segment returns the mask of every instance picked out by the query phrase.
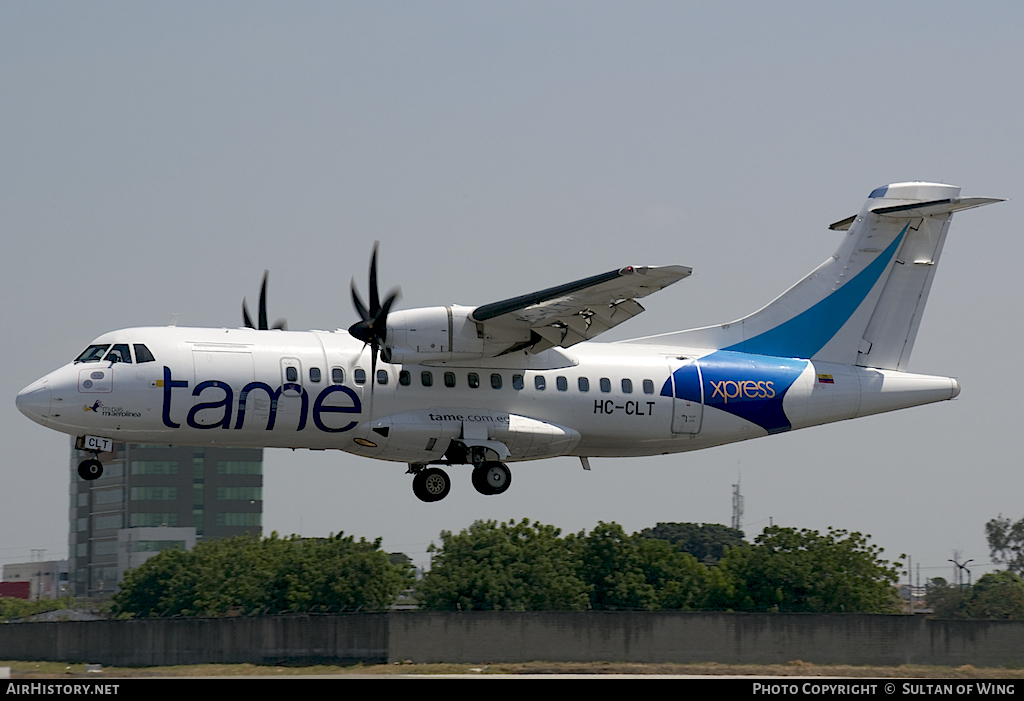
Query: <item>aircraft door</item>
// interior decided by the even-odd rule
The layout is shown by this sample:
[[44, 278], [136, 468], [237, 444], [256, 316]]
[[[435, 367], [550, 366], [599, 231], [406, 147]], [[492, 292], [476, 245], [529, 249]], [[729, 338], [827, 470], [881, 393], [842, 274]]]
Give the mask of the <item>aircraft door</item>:
[[694, 436], [700, 432], [702, 424], [704, 399], [703, 394], [703, 386], [701, 370], [696, 360], [690, 360], [672, 373], [673, 393], [673, 408], [672, 433], [677, 434]]

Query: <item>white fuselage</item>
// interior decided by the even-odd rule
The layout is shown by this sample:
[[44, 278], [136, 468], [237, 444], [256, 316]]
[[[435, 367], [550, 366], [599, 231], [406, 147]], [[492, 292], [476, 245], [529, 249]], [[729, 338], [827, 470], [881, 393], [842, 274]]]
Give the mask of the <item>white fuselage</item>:
[[102, 335], [94, 345], [145, 345], [153, 360], [112, 363], [105, 360], [67, 364], [27, 387], [18, 396], [19, 409], [41, 424], [69, 434], [103, 436], [121, 442], [335, 449], [379, 459], [421, 464], [441, 460], [453, 441], [494, 451], [499, 460], [514, 461], [569, 455], [588, 457], [651, 455], [687, 451], [956, 397], [960, 387], [954, 379], [843, 365], [711, 350], [624, 343], [582, 343], [569, 350], [553, 349], [538, 354], [512, 353], [469, 367], [451, 364], [405, 365], [378, 362], [374, 378], [369, 349], [344, 332], [156, 327], [121, 330]]

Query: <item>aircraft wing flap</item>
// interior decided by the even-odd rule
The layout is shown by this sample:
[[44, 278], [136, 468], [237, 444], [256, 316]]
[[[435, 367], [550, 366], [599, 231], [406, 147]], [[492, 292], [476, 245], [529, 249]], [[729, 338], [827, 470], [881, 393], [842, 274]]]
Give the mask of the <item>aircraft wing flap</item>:
[[643, 311], [643, 307], [635, 300], [658, 291], [689, 276], [693, 269], [683, 266], [629, 266], [623, 268], [533, 293], [477, 307], [470, 315], [471, 320], [484, 326], [487, 333], [494, 331], [531, 331], [535, 341], [533, 352], [556, 346], [567, 347], [589, 339]]

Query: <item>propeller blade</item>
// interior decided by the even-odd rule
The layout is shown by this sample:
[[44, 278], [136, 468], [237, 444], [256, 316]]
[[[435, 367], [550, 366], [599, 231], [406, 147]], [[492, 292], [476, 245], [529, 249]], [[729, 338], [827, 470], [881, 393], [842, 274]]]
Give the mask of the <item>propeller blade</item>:
[[244, 325], [245, 327], [255, 329], [256, 327], [252, 322], [250, 317], [246, 305], [246, 301], [243, 297], [243, 303], [242, 308]]
[[269, 271], [265, 270], [261, 286], [259, 305], [259, 330], [265, 330], [269, 329], [267, 316], [266, 295], [267, 282]]
[[377, 262], [379, 242], [375, 242], [372, 253], [369, 274], [369, 306], [365, 305], [359, 294], [354, 279], [351, 285], [352, 301], [361, 320], [349, 327], [349, 334], [366, 344], [371, 346], [373, 381], [375, 381], [377, 356], [386, 340], [387, 328], [387, 317], [394, 302], [400, 297], [399, 290], [392, 290], [381, 305], [378, 283]]
[[352, 297], [354, 305], [362, 321], [366, 321], [371, 318], [371, 314], [362, 301], [358, 294], [354, 279], [352, 280], [351, 287]]
[[375, 242], [371, 258], [370, 275], [369, 283], [370, 287], [369, 293], [370, 295], [370, 313], [374, 318], [379, 314], [380, 308], [377, 280], [377, 255], [379, 242]]
[[[269, 271], [265, 270], [261, 286], [258, 313], [258, 326], [253, 323], [247, 308], [246, 298], [243, 298], [242, 310], [244, 326], [248, 328], [263, 330], [267, 330], [271, 328], [268, 323], [267, 308], [267, 283]], [[282, 318], [276, 321], [273, 329], [287, 330], [287, 320]]]

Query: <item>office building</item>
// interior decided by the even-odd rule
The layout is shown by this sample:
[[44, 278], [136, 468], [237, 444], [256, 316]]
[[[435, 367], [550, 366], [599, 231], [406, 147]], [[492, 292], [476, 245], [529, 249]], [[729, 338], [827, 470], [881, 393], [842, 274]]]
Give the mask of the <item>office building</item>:
[[199, 541], [248, 534], [262, 536], [262, 449], [207, 447], [203, 448], [115, 443], [113, 452], [99, 455], [105, 469], [99, 479], [87, 481], [78, 476], [78, 464], [93, 454], [72, 448], [70, 463], [70, 517], [68, 571], [69, 586], [73, 596], [105, 599], [114, 594], [126, 568], [134, 567], [166, 548], [190, 549]]

